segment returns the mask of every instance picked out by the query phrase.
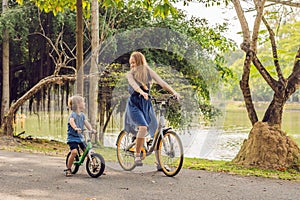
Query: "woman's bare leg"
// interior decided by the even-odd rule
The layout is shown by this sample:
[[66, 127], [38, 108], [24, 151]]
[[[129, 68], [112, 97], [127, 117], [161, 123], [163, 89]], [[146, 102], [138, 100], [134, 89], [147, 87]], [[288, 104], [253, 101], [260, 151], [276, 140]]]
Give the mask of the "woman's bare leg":
[[143, 146], [146, 133], [147, 133], [147, 127], [145, 126], [139, 126], [139, 129], [136, 140], [136, 149], [135, 162], [137, 166], [142, 166], [142, 164], [140, 156], [141, 150]]

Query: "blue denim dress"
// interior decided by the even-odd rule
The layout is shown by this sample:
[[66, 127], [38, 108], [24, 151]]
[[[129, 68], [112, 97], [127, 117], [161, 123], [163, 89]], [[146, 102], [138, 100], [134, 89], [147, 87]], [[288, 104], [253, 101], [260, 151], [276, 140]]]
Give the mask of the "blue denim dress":
[[[148, 127], [148, 131], [152, 138], [153, 138], [158, 125], [156, 117], [151, 100], [150, 99], [146, 100], [145, 101], [144, 97], [137, 92], [129, 85], [128, 88], [130, 95], [127, 102], [125, 114], [125, 131], [129, 133], [134, 133], [132, 134], [136, 135], [138, 131], [137, 128], [139, 126], [146, 126]], [[142, 90], [150, 95], [150, 91], [148, 90], [144, 90], [142, 86], [141, 88]], [[148, 82], [147, 87], [150, 88], [150, 84]]]

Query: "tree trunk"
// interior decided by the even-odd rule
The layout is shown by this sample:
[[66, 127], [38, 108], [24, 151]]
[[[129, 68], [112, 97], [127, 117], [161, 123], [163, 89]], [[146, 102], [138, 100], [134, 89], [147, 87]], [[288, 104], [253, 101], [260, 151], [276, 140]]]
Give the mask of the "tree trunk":
[[13, 118], [15, 113], [18, 109], [19, 107], [23, 105], [23, 103], [29, 99], [35, 94], [44, 88], [45, 86], [53, 84], [63, 84], [66, 82], [73, 81], [77, 78], [76, 77], [71, 75], [63, 75], [59, 76], [50, 76], [45, 78], [40, 81], [13, 104], [11, 106], [7, 114], [3, 119], [1, 128], [3, 132], [7, 134], [8, 135], [12, 135], [13, 133]]
[[[2, 64], [3, 68], [2, 73], [3, 73], [2, 84], [2, 101], [1, 105], [0, 122], [2, 121], [9, 109], [10, 97], [10, 87], [9, 76], [10, 72], [9, 61], [9, 34], [7, 29], [5, 28], [4, 27], [3, 34], [3, 57]], [[3, 0], [2, 8], [2, 12], [5, 12], [7, 8], [7, 4], [8, 2], [7, 0]]]
[[99, 114], [99, 141], [102, 142], [103, 142], [104, 136], [104, 129], [105, 121], [104, 123], [105, 117], [106, 100], [105, 95], [105, 90], [103, 86], [104, 85], [102, 82], [100, 89], [100, 93], [99, 100], [100, 98], [99, 107], [99, 112], [98, 110]]
[[76, 0], [76, 9], [77, 7], [76, 21], [77, 25], [76, 26], [76, 67], [77, 71], [76, 88], [76, 93], [79, 95], [83, 95], [84, 79], [83, 81], [84, 76], [83, 65], [83, 15], [82, 0]]
[[268, 122], [269, 124], [273, 126], [278, 126], [276, 127], [281, 128], [282, 120], [283, 109], [285, 102], [283, 99], [279, 99], [275, 97], [275, 94], [274, 97], [267, 110], [266, 111], [262, 121], [264, 122]]
[[[98, 65], [98, 55], [99, 35], [99, 11], [98, 0], [92, 0], [92, 7], [91, 5], [92, 13], [92, 42], [91, 49], [92, 47], [91, 62], [90, 74], [89, 79], [90, 79], [89, 86], [89, 116], [90, 122], [93, 128], [97, 129], [96, 117], [97, 115], [97, 107], [98, 87], [98, 75], [99, 77], [97, 65]], [[95, 143], [97, 143], [98, 139], [97, 135], [95, 135]]]
[[242, 79], [240, 82], [240, 87], [242, 91], [244, 98], [245, 103], [248, 115], [249, 118], [253, 126], [258, 120], [257, 114], [256, 112], [253, 103], [251, 95], [251, 93], [249, 85], [250, 67], [251, 66], [252, 58], [251, 53], [247, 53], [244, 63], [242, 78]]

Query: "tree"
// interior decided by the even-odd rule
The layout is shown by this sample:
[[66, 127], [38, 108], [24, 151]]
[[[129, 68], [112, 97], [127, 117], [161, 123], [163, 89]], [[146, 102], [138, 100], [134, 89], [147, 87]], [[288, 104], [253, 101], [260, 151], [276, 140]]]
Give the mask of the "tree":
[[[67, 9], [74, 10], [77, 8], [77, 33], [77, 52], [76, 50], [77, 58], [77, 69], [80, 77], [77, 86], [78, 93], [82, 95], [83, 85], [83, 81], [79, 81], [83, 79], [83, 72], [82, 68], [83, 62], [82, 40], [83, 26], [82, 28], [83, 12], [87, 17], [89, 14], [89, 10], [90, 6], [89, 1], [76, 0], [76, 2], [69, 0], [59, 1], [61, 0], [42, 1], [36, 0], [32, 0], [41, 10], [47, 12], [51, 12], [55, 15], [59, 12], [63, 12]], [[50, 76], [43, 79], [34, 86], [19, 99], [11, 106], [9, 112], [4, 114], [7, 116], [1, 121], [2, 122], [3, 131], [7, 134], [12, 134], [12, 123], [13, 115], [17, 110], [27, 99], [31, 99], [34, 95], [46, 85], [49, 84], [61, 83], [61, 81], [69, 81], [74, 80], [75, 76], [71, 74], [68, 78], [67, 75], [58, 75], [63, 77], [57, 77], [60, 69], [65, 67], [65, 64], [59, 64], [66, 60], [60, 60], [60, 62], [56, 62], [56, 69], [53, 75]], [[103, 5], [106, 9], [117, 6], [118, 7], [122, 6], [123, 2], [121, 1], [104, 1]], [[143, 2], [144, 8], [152, 8], [148, 1], [140, 1]], [[10, 86], [4, 88], [4, 90], [5, 94], [9, 94], [5, 90], [10, 89]], [[16, 0], [19, 4], [23, 4], [23, 0]], [[3, 47], [7, 47], [5, 41]], [[4, 76], [8, 70], [4, 70]], [[7, 99], [7, 96], [1, 95], [6, 99]], [[5, 39], [6, 33], [3, 38], [1, 39]], [[4, 57], [8, 58], [5, 53]], [[9, 100], [4, 102], [9, 103]], [[6, 79], [3, 80], [7, 83]], [[168, 7], [167, 3], [165, 7]], [[55, 56], [51, 57], [55, 59]], [[161, 13], [162, 15], [166, 13]], [[6, 105], [5, 103], [1, 105]], [[4, 109], [1, 110], [4, 112]]]
[[77, 9], [76, 16], [76, 67], [77, 71], [76, 88], [77, 94], [82, 95], [83, 95], [84, 86], [83, 83], [84, 83], [83, 79], [84, 75], [83, 64], [83, 56], [84, 58], [83, 51], [83, 11], [82, 0], [76, 0], [76, 11]]
[[[2, 73], [3, 73], [2, 86], [2, 101], [0, 111], [0, 123], [7, 112], [9, 108], [10, 98], [9, 92], [10, 88], [9, 75], [10, 75], [9, 59], [9, 36], [8, 29], [4, 27], [3, 32], [2, 39], [3, 43], [2, 44], [3, 48], [2, 52], [3, 56], [2, 63], [3, 68]], [[5, 13], [8, 8], [8, 0], [3, 0], [2, 5], [2, 14], [5, 15]]]
[[[266, 0], [259, 1], [253, 0], [254, 9], [256, 14], [253, 30], [250, 32], [247, 20], [244, 14], [245, 10], [242, 6], [240, 0], [232, 0], [236, 13], [240, 22], [243, 35], [243, 42], [240, 47], [246, 54], [243, 66], [243, 72], [240, 84], [249, 118], [253, 126], [248, 138], [243, 144], [238, 154], [233, 161], [239, 164], [255, 166], [267, 168], [278, 169], [295, 168], [299, 169], [300, 155], [300, 151], [296, 143], [281, 130], [282, 117], [284, 105], [289, 98], [300, 86], [300, 47], [296, 53], [292, 70], [288, 77], [284, 76], [281, 68], [274, 31], [267, 20], [267, 9]], [[250, 91], [249, 81], [249, 76], [252, 64], [259, 72], [274, 93], [273, 98], [268, 107], [261, 122], [258, 119]], [[258, 56], [257, 51], [259, 37], [262, 22], [269, 34], [273, 60], [273, 68], [276, 72], [276, 76], [272, 76]], [[268, 0], [269, 1], [278, 4], [299, 7], [299, 3], [293, 3], [292, 1]]]
[[[196, 20], [196, 19], [189, 22], [188, 27], [185, 26], [185, 22], [174, 24], [174, 30], [178, 30], [180, 28], [183, 34], [190, 34], [189, 37], [194, 38], [197, 44], [201, 43], [201, 44], [208, 52], [212, 52], [216, 49], [222, 51], [228, 47], [225, 43], [225, 48], [220, 45], [220, 44], [228, 42], [223, 38], [221, 33], [213, 34], [211, 33], [215, 32], [211, 29], [205, 28], [205, 24], [202, 24], [202, 20]], [[196, 86], [197, 90], [197, 95], [195, 95], [200, 101], [202, 98], [206, 100], [205, 101], [209, 99], [209, 95], [208, 90], [204, 84], [201, 86], [202, 82], [199, 73], [193, 73], [194, 68], [188, 67], [191, 65], [186, 65], [186, 63], [182, 63], [183, 68], [179, 70], [179, 64], [176, 69], [189, 76], [193, 76], [189, 78]], [[114, 33], [114, 29], [117, 25], [121, 26], [128, 23], [128, 17], [131, 17], [133, 22], [139, 21], [137, 23], [144, 21], [142, 20], [136, 20], [135, 14], [120, 20], [111, 21], [111, 25], [112, 30], [108, 29], [103, 29], [101, 33], [101, 39], [108, 32]], [[43, 10], [48, 11], [52, 11], [54, 14], [62, 8], [57, 5], [61, 2], [67, 2], [65, 1], [50, 1], [54, 3], [47, 6], [47, 4], [42, 4]], [[147, 16], [151, 22], [148, 24], [153, 24], [153, 21], [157, 20], [153, 19], [153, 15], [158, 15], [160, 9], [155, 9], [160, 6], [157, 4], [152, 6], [153, 9], [147, 10]], [[227, 73], [226, 70], [222, 71], [221, 66], [222, 60], [220, 55], [213, 56], [216, 60], [215, 66], [220, 72], [223, 76]], [[119, 15], [122, 10], [118, 9], [118, 5], [111, 6], [106, 8], [107, 4], [105, 0], [102, 5], [101, 10], [103, 7], [104, 13], [109, 10], [118, 10], [119, 13], [116, 13]], [[164, 5], [160, 7], [162, 9], [161, 16], [166, 17], [169, 8], [173, 8], [167, 3], [164, 3]], [[111, 115], [110, 103], [107, 97], [105, 109], [107, 118]], [[170, 54], [165, 54], [161, 57], [167, 56], [171, 59], [178, 59], [179, 62], [183, 57]], [[131, 5], [132, 10], [136, 11], [138, 15], [142, 12], [136, 8], [139, 8], [139, 4], [134, 4], [136, 5]], [[200, 54], [196, 55], [198, 53], [194, 52], [196, 58], [194, 59], [201, 58], [205, 53], [207, 56], [207, 52], [203, 52], [199, 51]], [[185, 45], [185, 39], [180, 38], [182, 39], [182, 44], [177, 46], [178, 49], [183, 49], [182, 45]], [[158, 23], [153, 26], [161, 26], [168, 27], [168, 24]], [[202, 28], [191, 28], [196, 24], [202, 26]], [[115, 17], [113, 11], [108, 14], [109, 17]], [[159, 18], [158, 22], [163, 22], [165, 18]], [[207, 107], [203, 107], [203, 111], [207, 113]], [[126, 15], [128, 8], [126, 7], [124, 10]], [[84, 6], [86, 1], [83, 1], [83, 7], [87, 7], [89, 6]], [[54, 4], [54, 11], [50, 9]], [[187, 54], [192, 54], [193, 52], [184, 52]], [[212, 44], [216, 44], [217, 47], [213, 47]], [[141, 3], [147, 1], [136, 1]], [[126, 31], [127, 26], [125, 25], [124, 28]], [[106, 122], [103, 126], [103, 130], [105, 127]], [[102, 104], [103, 100], [102, 98], [100, 103]], [[129, 3], [125, 5], [129, 7]], [[122, 3], [122, 0], [117, 2]], [[174, 38], [175, 41], [179, 38]], [[170, 24], [171, 29], [173, 25]], [[201, 41], [204, 36], [205, 39]], [[141, 6], [146, 8], [147, 6]], [[206, 38], [206, 35], [210, 37]], [[111, 88], [109, 85], [107, 88]], [[135, 1], [130, 1], [131, 3]], [[74, 5], [70, 3], [69, 5]], [[128, 24], [131, 26], [133, 24]], [[203, 65], [204, 60], [202, 60]], [[172, 65], [174, 63], [169, 63]]]
[[[63, 12], [67, 9], [73, 10], [77, 9], [76, 16], [76, 67], [78, 74], [77, 73], [76, 90], [77, 94], [83, 95], [83, 74], [84, 76], [83, 69], [83, 15], [84, 9], [88, 9], [89, 2], [87, 1], [80, 0], [76, 0], [76, 2], [69, 0], [61, 1], [57, 0], [53, 1], [53, 0], [46, 1], [34, 0], [30, 0], [33, 2], [43, 11], [47, 12], [51, 12], [55, 15], [59, 12]], [[18, 4], [23, 4], [23, 0], [17, 0]]]
[[[52, 75], [46, 77], [41, 80], [21, 97], [15, 102], [11, 105], [8, 111], [4, 117], [2, 121], [1, 127], [2, 131], [8, 135], [11, 135], [13, 132], [13, 118], [15, 113], [22, 104], [29, 99], [38, 92], [44, 87], [48, 85], [55, 84], [61, 85], [67, 82], [74, 81], [77, 73], [76, 69], [73, 67], [67, 64], [72, 61], [75, 57], [70, 57], [69, 54], [73, 55], [73, 52], [65, 52], [70, 49], [64, 45], [62, 39], [62, 31], [54, 44], [48, 37], [41, 33], [37, 33], [46, 38], [49, 43], [53, 49], [52, 53], [58, 57], [51, 56], [55, 65], [55, 69]], [[61, 75], [61, 70], [65, 70], [68, 72]]]
[[[92, 127], [96, 127], [97, 106], [98, 88], [98, 76], [99, 78], [98, 71], [98, 52], [97, 50], [99, 46], [99, 7], [98, 0], [92, 0], [91, 13], [92, 13], [91, 18], [92, 18], [91, 29], [92, 33], [91, 50], [91, 64], [90, 73], [89, 100], [89, 117]], [[97, 137], [95, 137], [95, 141], [98, 141]]]
[[[76, 0], [76, 24], [77, 22], [76, 29], [76, 66], [77, 70], [76, 89], [77, 93], [83, 95], [84, 83], [83, 78], [84, 80], [83, 61], [84, 56], [83, 49], [83, 16], [84, 8], [88, 9], [86, 14], [88, 15], [90, 6], [90, 1]], [[154, 17], [159, 15], [163, 17], [167, 16], [172, 10], [173, 13], [175, 9], [167, 2], [165, 2], [161, 5], [159, 1], [155, 0], [151, 1], [145, 0], [140, 1], [129, 1], [128, 4], [130, 5], [134, 4], [138, 4], [146, 9], [154, 9]], [[64, 11], [64, 9], [74, 9], [74, 4], [72, 0], [67, 0], [63, 1], [57, 0], [54, 1], [52, 0], [44, 2], [44, 0], [32, 0], [41, 8], [47, 12], [47, 10], [54, 12], [54, 14], [58, 11]], [[115, 0], [115, 1], [108, 0], [104, 0], [101, 5], [107, 9], [111, 7], [115, 7], [119, 8], [124, 7], [125, 3], [122, 1]], [[93, 2], [94, 6], [98, 7], [98, 3]], [[92, 13], [96, 15], [96, 12]], [[95, 34], [92, 35], [95, 37]], [[94, 70], [94, 67], [91, 69]]]
[[[202, 19], [195, 19], [187, 20], [185, 15], [179, 12], [178, 15], [162, 19], [158, 19], [152, 20], [151, 12], [142, 12], [137, 9], [124, 8], [117, 17], [115, 26], [118, 30], [111, 30], [117, 33], [112, 38], [108, 38], [106, 43], [102, 46], [107, 46], [100, 55], [102, 61], [109, 63], [118, 57], [117, 62], [123, 64], [121, 67], [115, 69], [110, 66], [106, 69], [105, 76], [101, 76], [100, 95], [101, 102], [99, 104], [105, 107], [99, 112], [104, 115], [102, 110], [106, 111], [106, 117], [108, 119], [115, 103], [110, 103], [107, 97], [111, 95], [113, 89], [114, 101], [120, 100], [121, 104], [114, 108], [121, 113], [125, 110], [122, 104], [122, 100], [126, 99], [127, 95], [125, 91], [127, 87], [126, 82], [122, 89], [114, 83], [121, 76], [115, 71], [119, 70], [126, 73], [129, 69], [128, 63], [129, 57], [129, 51], [138, 49], [144, 53], [150, 66], [161, 65], [165, 68], [172, 66], [173, 72], [167, 71], [162, 71], [161, 69], [155, 68], [160, 75], [174, 75], [175, 70], [184, 76], [189, 84], [179, 81], [178, 77], [170, 77], [170, 79], [165, 79], [166, 77], [162, 77], [169, 83], [174, 83], [175, 88], [182, 94], [190, 89], [187, 85], [192, 85], [193, 87], [191, 98], [192, 102], [198, 102], [199, 104], [192, 106], [190, 101], [188, 104], [192, 107], [190, 114], [199, 110], [206, 119], [212, 118], [213, 109], [209, 105], [209, 87], [213, 81], [210, 79], [208, 81], [204, 79], [208, 77], [209, 69], [217, 69], [224, 79], [227, 75], [226, 69], [222, 69], [222, 63], [220, 57], [217, 52], [221, 52], [227, 50], [231, 47], [230, 42], [223, 37], [224, 26], [218, 26], [214, 28], [208, 26], [206, 20]], [[188, 95], [184, 95], [185, 100], [189, 98]], [[182, 122], [188, 119], [186, 118], [180, 121]], [[162, 27], [157, 29], [151, 27]], [[216, 58], [213, 63], [212, 58]], [[120, 93], [116, 92], [120, 88]], [[189, 109], [183, 109], [185, 112]], [[185, 116], [182, 113], [181, 117]]]
[[[90, 1], [82, 0], [76, 0], [76, 3], [72, 0], [46, 0], [48, 1], [40, 0], [29, 0], [36, 4], [41, 10], [47, 12], [51, 12], [55, 15], [59, 12], [63, 12], [68, 9], [72, 10], [76, 10], [76, 60], [77, 75], [76, 80], [76, 89], [77, 93], [83, 95], [84, 82], [83, 80], [84, 76], [83, 65], [83, 16], [84, 12], [87, 17], [89, 16]], [[170, 12], [174, 12], [175, 10], [169, 2], [162, 2], [155, 0], [151, 1], [145, 0], [140, 1], [128, 1], [127, 4], [130, 6], [135, 6], [154, 11], [153, 16], [159, 16], [166, 17]], [[126, 4], [125, 2], [116, 0], [117, 1], [103, 0], [101, 6], [104, 7], [106, 11], [110, 8], [123, 8]], [[95, 49], [95, 44], [99, 43], [98, 38], [92, 38], [92, 45]], [[92, 59], [92, 66], [91, 71], [94, 73], [96, 69], [95, 68], [96, 63], [94, 63], [95, 59]], [[94, 107], [95, 96], [91, 95], [90, 98], [91, 106]], [[95, 123], [95, 111], [90, 116], [91, 120]], [[93, 0], [93, 6], [98, 8], [98, 2]], [[98, 37], [99, 33], [93, 33], [91, 37]], [[19, 4], [23, 4], [23, 0], [16, 0]], [[95, 88], [93, 85], [90, 89], [92, 93]], [[96, 81], [96, 76], [90, 80]], [[92, 48], [92, 55], [96, 53]], [[93, 14], [97, 14], [97, 12], [93, 12]], [[95, 19], [96, 15], [92, 18]], [[95, 27], [93, 25], [93, 30]], [[97, 31], [98, 29], [94, 30]]]

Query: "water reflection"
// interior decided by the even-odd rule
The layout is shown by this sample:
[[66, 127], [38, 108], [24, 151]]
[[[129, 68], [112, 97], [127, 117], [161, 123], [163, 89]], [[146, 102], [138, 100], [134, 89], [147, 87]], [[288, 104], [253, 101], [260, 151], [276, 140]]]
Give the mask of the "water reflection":
[[[239, 150], [243, 140], [247, 138], [249, 132], [245, 131], [244, 133], [227, 133], [229, 132], [224, 130], [211, 127], [212, 128], [198, 129], [194, 129], [184, 132], [178, 132], [183, 144], [185, 157], [196, 158], [201, 158], [215, 160], [232, 160]], [[104, 146], [111, 147], [115, 147], [117, 135], [113, 134], [106, 134], [104, 142]]]
[[[247, 139], [250, 131], [250, 129], [239, 127], [233, 129], [223, 128], [223, 129], [212, 127], [201, 129], [193, 129], [188, 131], [182, 132], [178, 131], [184, 147], [184, 151], [185, 157], [196, 158], [200, 158], [214, 160], [224, 160], [229, 161], [233, 159], [237, 155], [244, 140]], [[113, 134], [106, 134], [104, 142], [104, 146], [111, 147], [115, 147], [117, 135]], [[299, 138], [298, 135], [289, 135], [293, 138]]]
[[[215, 160], [232, 160], [237, 154], [244, 140], [248, 137], [251, 127], [250, 123], [244, 108], [239, 110], [233, 110], [227, 109], [224, 118], [224, 122], [222, 127], [208, 127], [194, 128], [187, 131], [178, 131], [184, 146], [185, 157], [205, 158]], [[42, 115], [27, 115], [23, 129], [20, 123], [15, 124], [17, 134], [24, 131], [34, 137], [44, 138], [57, 140], [65, 142], [67, 134], [66, 127], [66, 120], [68, 116], [64, 115], [62, 120], [60, 115], [55, 115], [51, 118], [47, 114]], [[299, 110], [285, 110], [283, 117], [282, 129], [300, 145], [300, 136], [299, 132], [300, 128], [300, 115]], [[112, 147], [116, 147], [116, 138], [121, 128], [111, 128], [110, 132], [105, 133], [104, 146]], [[263, 111], [257, 112], [260, 118], [262, 115]]]

